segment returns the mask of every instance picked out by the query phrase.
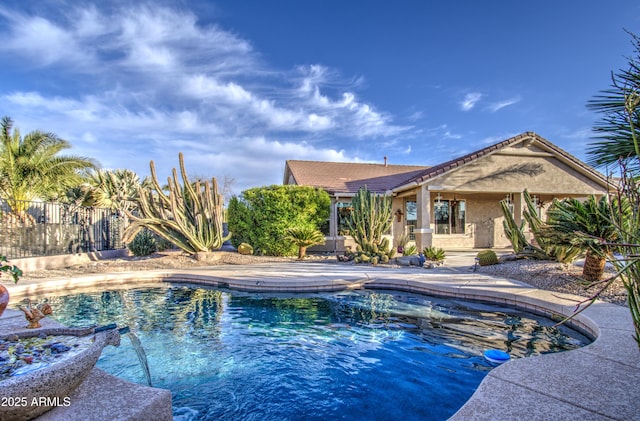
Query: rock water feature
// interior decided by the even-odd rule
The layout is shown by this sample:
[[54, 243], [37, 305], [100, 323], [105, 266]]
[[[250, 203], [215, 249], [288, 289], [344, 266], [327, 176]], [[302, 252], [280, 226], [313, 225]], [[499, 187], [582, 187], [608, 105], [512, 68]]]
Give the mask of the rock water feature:
[[27, 338], [20, 338], [14, 334], [0, 340], [0, 381], [4, 380], [13, 376], [20, 376], [58, 362], [84, 351], [92, 344], [93, 340], [90, 336], [48, 335], [41, 333], [37, 337]]
[[0, 420], [30, 420], [56, 406], [70, 406], [69, 396], [86, 377], [94, 367], [104, 347], [108, 345], [120, 346], [120, 330], [114, 324], [105, 327], [77, 329], [57, 327], [34, 330], [22, 330], [0, 336], [0, 400]]

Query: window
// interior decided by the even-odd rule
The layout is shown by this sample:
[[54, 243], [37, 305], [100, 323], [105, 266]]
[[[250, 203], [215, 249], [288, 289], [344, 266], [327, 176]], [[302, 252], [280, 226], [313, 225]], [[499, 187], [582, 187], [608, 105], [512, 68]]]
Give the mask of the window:
[[466, 202], [462, 200], [436, 200], [434, 204], [434, 214], [436, 234], [464, 234], [465, 230], [466, 208]]
[[405, 201], [405, 218], [406, 230], [409, 234], [409, 240], [414, 241], [415, 239], [414, 229], [415, 229], [417, 222], [417, 205], [416, 201]]

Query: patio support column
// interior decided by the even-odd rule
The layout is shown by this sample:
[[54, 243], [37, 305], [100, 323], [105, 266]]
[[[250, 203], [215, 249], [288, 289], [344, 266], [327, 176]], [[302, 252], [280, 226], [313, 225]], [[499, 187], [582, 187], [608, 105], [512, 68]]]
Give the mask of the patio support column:
[[523, 211], [524, 199], [522, 191], [521, 193], [515, 193], [512, 195], [513, 197], [514, 221], [515, 219], [516, 224], [520, 225], [523, 220]]
[[430, 223], [431, 219], [431, 196], [429, 191], [426, 186], [420, 186], [417, 192], [416, 198], [417, 206], [417, 227], [414, 229], [416, 246], [419, 252], [422, 252], [423, 248], [432, 246], [432, 236], [433, 234]]
[[328, 235], [325, 239], [327, 244], [330, 244], [333, 252], [337, 252], [338, 247], [337, 242], [338, 229], [337, 212], [337, 208], [339, 199], [336, 195], [336, 197], [331, 197], [330, 213], [329, 220], [329, 231]]

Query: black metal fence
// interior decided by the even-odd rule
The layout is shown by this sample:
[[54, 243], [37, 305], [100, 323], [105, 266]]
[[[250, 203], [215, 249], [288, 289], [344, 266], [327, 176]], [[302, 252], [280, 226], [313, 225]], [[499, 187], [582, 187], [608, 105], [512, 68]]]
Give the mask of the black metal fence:
[[127, 223], [125, 216], [119, 212], [104, 208], [85, 207], [59, 203], [43, 202], [27, 202], [13, 203], [13, 208], [21, 210], [15, 213], [7, 201], [0, 198], [0, 254], [6, 256], [10, 259], [16, 258], [111, 250], [123, 248], [122, 235]]

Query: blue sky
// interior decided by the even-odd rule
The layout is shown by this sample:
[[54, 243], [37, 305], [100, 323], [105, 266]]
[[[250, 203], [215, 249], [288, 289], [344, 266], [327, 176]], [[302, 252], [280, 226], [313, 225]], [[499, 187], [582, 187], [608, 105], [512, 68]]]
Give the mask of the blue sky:
[[233, 194], [250, 187], [281, 183], [285, 159], [382, 162], [385, 155], [392, 164], [434, 165], [526, 131], [534, 131], [583, 160], [596, 116], [584, 107], [587, 101], [610, 84], [610, 73], [624, 67], [633, 50], [626, 29], [640, 35], [640, 4], [635, 0], [595, 1], [431, 1], [334, 0], [312, 1], [281, 0], [209, 1], [8, 1], [0, 2], [0, 116], [9, 115], [23, 134], [36, 129], [54, 132], [74, 145], [68, 153], [96, 158], [104, 168], [128, 168], [145, 177], [149, 172], [149, 161], [153, 159], [163, 180], [177, 164], [178, 151], [183, 151], [190, 176], [234, 179]]

